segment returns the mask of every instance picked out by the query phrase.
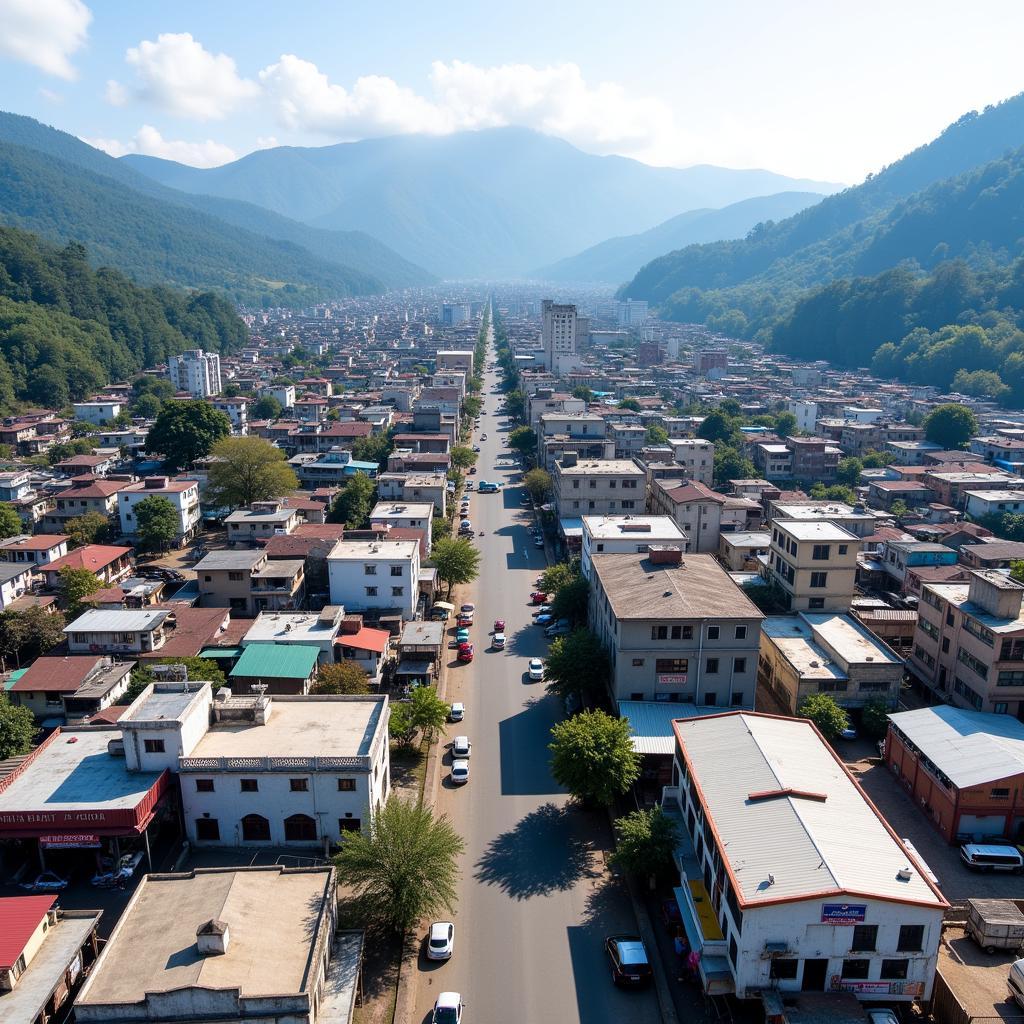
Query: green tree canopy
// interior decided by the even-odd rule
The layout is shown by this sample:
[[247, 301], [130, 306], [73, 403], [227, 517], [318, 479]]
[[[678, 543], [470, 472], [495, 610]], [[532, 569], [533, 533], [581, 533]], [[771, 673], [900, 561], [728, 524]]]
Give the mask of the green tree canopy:
[[0, 502], [0, 540], [18, 535], [24, 532], [24, 527], [20, 516], [14, 507], [8, 503]]
[[411, 709], [408, 703], [396, 702], [391, 705], [388, 727], [390, 738], [407, 751], [412, 747], [418, 731], [413, 723]]
[[889, 720], [889, 709], [884, 699], [876, 697], [868, 701], [864, 706], [861, 713], [861, 725], [866, 735], [870, 738], [877, 740], [883, 739], [888, 730]]
[[859, 485], [861, 474], [864, 468], [863, 462], [858, 457], [849, 457], [841, 460], [838, 464], [836, 477], [838, 483], [846, 486], [852, 488]]
[[714, 442], [729, 442], [733, 440], [737, 432], [737, 426], [734, 418], [719, 409], [708, 414], [698, 428], [696, 433], [698, 437]]
[[449, 705], [440, 699], [435, 689], [431, 686], [422, 686], [413, 691], [408, 705], [411, 716], [410, 720], [412, 727], [420, 731], [426, 740], [432, 740], [435, 733], [444, 733], [448, 715], [451, 709]]
[[181, 528], [181, 521], [177, 510], [172, 502], [164, 496], [153, 494], [137, 503], [134, 508], [138, 535], [143, 546], [149, 550], [164, 550], [171, 545], [178, 536]]
[[556, 619], [567, 619], [574, 624], [585, 623], [587, 619], [589, 600], [589, 584], [586, 578], [580, 573], [556, 591], [552, 603], [552, 610]]
[[478, 453], [474, 452], [471, 447], [463, 446], [457, 446], [452, 448], [449, 454], [450, 462], [453, 467], [461, 472], [476, 464], [478, 460]]
[[526, 425], [515, 428], [509, 435], [509, 446], [524, 457], [531, 457], [535, 454], [537, 446], [536, 434], [532, 428]]
[[231, 425], [229, 418], [206, 401], [198, 400], [170, 401], [164, 405], [147, 435], [146, 448], [148, 452], [162, 455], [168, 470], [175, 472], [208, 455], [217, 441], [230, 435]]
[[625, 793], [640, 776], [640, 757], [633, 749], [628, 720], [614, 718], [600, 710], [583, 712], [552, 727], [552, 741], [549, 745], [552, 774], [556, 781], [584, 804], [611, 805], [615, 799]]
[[669, 439], [668, 431], [658, 424], [650, 424], [646, 430], [646, 444], [651, 446], [664, 445], [668, 443]]
[[348, 529], [358, 529], [364, 526], [372, 509], [375, 486], [372, 480], [364, 473], [360, 471], [352, 475], [334, 500], [329, 518], [331, 522], [344, 524]]
[[596, 634], [586, 629], [577, 629], [566, 636], [555, 638], [551, 643], [545, 667], [545, 673], [548, 689], [562, 697], [572, 695], [599, 698], [605, 694], [609, 672], [609, 662], [608, 655]]
[[65, 530], [69, 538], [69, 543], [72, 548], [78, 548], [89, 544], [106, 542], [110, 535], [110, 521], [104, 516], [97, 512], [88, 512], [80, 516], [67, 521]]
[[947, 403], [932, 410], [925, 420], [924, 425], [927, 439], [950, 450], [960, 449], [979, 431], [976, 418], [971, 410], [965, 406], [957, 403]]
[[0, 694], [0, 761], [29, 753], [36, 729], [32, 712], [26, 708], [12, 705], [5, 694]]
[[64, 640], [63, 628], [66, 623], [64, 615], [59, 613], [54, 614], [40, 607], [30, 607], [22, 611], [7, 609], [0, 613], [0, 656], [5, 658], [13, 656], [18, 664], [32, 661]]
[[216, 461], [210, 462], [208, 500], [218, 506], [231, 508], [248, 507], [254, 502], [283, 497], [298, 488], [299, 482], [283, 451], [265, 439], [256, 436], [224, 437], [215, 443], [210, 453]]
[[798, 716], [812, 721], [827, 740], [834, 740], [848, 724], [848, 715], [829, 694], [819, 693], [813, 693], [806, 696], [801, 703], [797, 712]]
[[611, 864], [633, 875], [644, 878], [654, 878], [668, 874], [673, 866], [673, 856], [678, 838], [677, 827], [672, 818], [664, 812], [659, 805], [649, 809], [642, 809], [628, 813], [615, 821], [616, 848], [610, 859]]
[[344, 660], [339, 662], [331, 663], [320, 667], [317, 674], [317, 679], [310, 692], [316, 694], [341, 695], [346, 694], [370, 694], [369, 678], [364, 670], [352, 660]]
[[546, 470], [539, 468], [534, 468], [525, 473], [523, 477], [523, 485], [534, 502], [539, 503], [546, 501], [552, 491], [553, 482], [551, 476]]
[[279, 400], [273, 394], [267, 394], [261, 396], [250, 408], [251, 416], [257, 420], [273, 420], [279, 418], [283, 408]]
[[[216, 691], [226, 684], [226, 676], [216, 660], [203, 658], [196, 656], [167, 656], [156, 659], [156, 664], [167, 665], [184, 665], [189, 681], [210, 682], [212, 690]], [[156, 677], [152, 670], [152, 662], [139, 663], [133, 671], [128, 689], [118, 703], [123, 705], [132, 703]]]
[[158, 416], [162, 406], [161, 400], [155, 395], [151, 393], [143, 393], [134, 403], [134, 411], [136, 415], [148, 419], [153, 419]]
[[637, 399], [627, 397], [618, 402], [618, 409], [637, 412], [641, 411], [642, 407], [640, 403]]
[[730, 480], [741, 479], [752, 479], [756, 477], [756, 469], [752, 461], [744, 456], [737, 448], [718, 443], [715, 448], [713, 460], [713, 480], [716, 486], [725, 487]]
[[435, 542], [431, 554], [430, 560], [437, 569], [440, 580], [447, 585], [447, 594], [450, 598], [454, 586], [468, 583], [476, 579], [479, 574], [480, 562], [480, 553], [467, 538], [445, 538]]
[[66, 611], [69, 621], [78, 616], [84, 608], [86, 603], [85, 599], [101, 588], [101, 583], [90, 570], [83, 568], [74, 568], [70, 566], [64, 566], [58, 572], [59, 582], [58, 587], [61, 601]]

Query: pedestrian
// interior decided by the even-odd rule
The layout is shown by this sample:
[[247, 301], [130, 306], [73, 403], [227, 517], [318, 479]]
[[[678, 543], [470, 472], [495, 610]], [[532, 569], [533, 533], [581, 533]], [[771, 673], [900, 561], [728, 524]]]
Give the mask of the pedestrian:
[[680, 926], [676, 931], [673, 941], [673, 946], [676, 959], [677, 971], [677, 980], [683, 981], [683, 971], [687, 956], [691, 951], [683, 930]]

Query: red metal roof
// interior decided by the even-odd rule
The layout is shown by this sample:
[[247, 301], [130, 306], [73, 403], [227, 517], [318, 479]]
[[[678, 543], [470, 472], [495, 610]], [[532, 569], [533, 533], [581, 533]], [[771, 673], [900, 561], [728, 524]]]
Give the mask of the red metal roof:
[[63, 692], [74, 693], [82, 686], [88, 676], [103, 659], [97, 655], [59, 657], [48, 656], [38, 657], [11, 688], [12, 692]]
[[335, 641], [337, 645], [381, 653], [386, 649], [390, 633], [386, 630], [381, 630], [363, 626], [357, 633], [339, 636]]
[[28, 941], [44, 917], [58, 899], [55, 895], [30, 895], [14, 897], [0, 898], [0, 969], [11, 969], [22, 954]]
[[133, 548], [127, 547], [89, 544], [49, 563], [41, 568], [44, 573], [54, 573], [67, 566], [78, 569], [83, 568], [95, 572], [103, 569], [127, 555], [131, 554]]

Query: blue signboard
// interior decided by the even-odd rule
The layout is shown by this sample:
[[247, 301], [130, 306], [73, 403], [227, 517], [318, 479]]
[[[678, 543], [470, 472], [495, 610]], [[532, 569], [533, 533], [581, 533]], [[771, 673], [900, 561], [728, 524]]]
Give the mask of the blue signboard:
[[866, 904], [823, 904], [821, 915], [821, 923], [836, 925], [855, 925], [865, 921], [866, 913]]

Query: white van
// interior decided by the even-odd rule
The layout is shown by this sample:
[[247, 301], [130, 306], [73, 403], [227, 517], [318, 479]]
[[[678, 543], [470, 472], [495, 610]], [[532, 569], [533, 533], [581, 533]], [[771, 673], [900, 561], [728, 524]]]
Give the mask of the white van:
[[968, 868], [980, 871], [1004, 871], [1018, 873], [1024, 870], [1024, 857], [1016, 847], [1005, 845], [964, 844], [960, 851], [961, 857]]
[[1024, 1010], [1024, 959], [1019, 959], [1011, 965], [1007, 981], [1008, 986], [1009, 996]]

